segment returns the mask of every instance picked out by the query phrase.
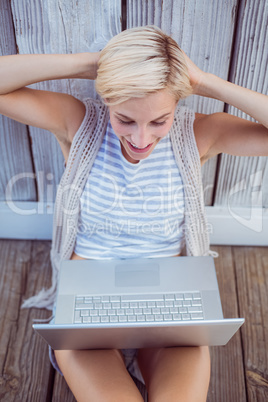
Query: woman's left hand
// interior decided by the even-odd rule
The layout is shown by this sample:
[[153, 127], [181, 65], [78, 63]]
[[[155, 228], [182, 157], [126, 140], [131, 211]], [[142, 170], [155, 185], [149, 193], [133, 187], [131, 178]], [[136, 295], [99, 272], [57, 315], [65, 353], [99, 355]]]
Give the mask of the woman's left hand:
[[202, 92], [202, 88], [204, 87], [205, 77], [206, 77], [206, 73], [197, 67], [193, 62], [186, 54], [183, 50], [182, 50], [187, 66], [190, 78], [190, 82], [193, 90], [193, 94], [200, 95], [204, 95]]

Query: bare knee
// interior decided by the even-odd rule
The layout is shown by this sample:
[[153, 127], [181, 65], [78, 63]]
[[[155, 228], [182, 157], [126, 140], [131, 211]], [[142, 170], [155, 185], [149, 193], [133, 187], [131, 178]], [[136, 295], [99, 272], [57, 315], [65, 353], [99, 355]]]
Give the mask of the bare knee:
[[76, 364], [81, 364], [84, 359], [88, 359], [88, 355], [90, 352], [90, 358], [92, 361], [96, 359], [96, 361], [99, 360], [100, 355], [104, 355], [108, 358], [114, 358], [119, 361], [123, 363], [124, 359], [121, 351], [116, 349], [111, 349], [107, 350], [90, 350], [92, 351], [86, 350], [55, 350], [55, 356], [58, 364], [63, 374], [68, 366], [69, 368], [71, 363], [73, 369]]
[[98, 401], [135, 401], [142, 401], [141, 395], [127, 371], [124, 363], [124, 359], [121, 350], [112, 349], [110, 350], [79, 350], [55, 351], [55, 355], [58, 364], [65, 378], [77, 401], [81, 402]]
[[139, 361], [148, 391], [150, 400], [159, 402], [164, 401], [202, 402], [206, 400], [210, 376], [210, 359], [208, 347], [174, 347], [176, 348], [146, 349], [139, 352]]

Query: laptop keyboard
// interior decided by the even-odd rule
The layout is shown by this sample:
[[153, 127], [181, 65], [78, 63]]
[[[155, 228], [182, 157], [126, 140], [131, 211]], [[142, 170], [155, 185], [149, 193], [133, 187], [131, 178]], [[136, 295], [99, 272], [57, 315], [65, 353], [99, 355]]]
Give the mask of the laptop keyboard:
[[109, 323], [144, 322], [170, 322], [200, 320], [204, 319], [201, 296], [200, 292], [194, 291], [193, 292], [181, 293], [157, 294], [154, 295], [150, 294], [127, 295], [95, 296], [77, 295], [75, 303], [74, 322], [78, 324], [85, 323]]

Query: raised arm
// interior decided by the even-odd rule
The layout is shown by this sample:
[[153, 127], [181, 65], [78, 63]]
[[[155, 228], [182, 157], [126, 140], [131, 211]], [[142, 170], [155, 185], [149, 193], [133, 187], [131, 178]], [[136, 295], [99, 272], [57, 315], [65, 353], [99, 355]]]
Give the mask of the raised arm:
[[97, 63], [99, 53], [81, 53], [79, 54], [62, 54], [52, 55], [48, 54], [26, 55], [22, 55], [0, 56], [0, 74], [1, 78], [0, 85], [0, 95], [6, 94], [31, 84], [47, 80], [70, 78], [81, 78], [96, 79]]
[[264, 156], [268, 155], [268, 96], [256, 92], [226, 81], [212, 74], [202, 72], [185, 54], [194, 94], [217, 99], [235, 107], [257, 120], [258, 124], [224, 113], [217, 113], [210, 115], [197, 115], [195, 126], [195, 131], [197, 134], [197, 141], [200, 146], [201, 156], [206, 159], [219, 153], [223, 152], [235, 155], [248, 156], [260, 155]]
[[54, 133], [61, 144], [70, 143], [84, 116], [85, 111], [83, 103], [70, 95], [26, 88], [26, 86], [38, 82], [48, 80], [68, 78], [78, 78], [95, 79], [96, 75], [98, 58], [98, 53], [80, 53], [82, 54], [59, 55], [20, 55], [4, 56], [0, 57], [0, 113], [25, 124], [31, 125], [49, 130]]

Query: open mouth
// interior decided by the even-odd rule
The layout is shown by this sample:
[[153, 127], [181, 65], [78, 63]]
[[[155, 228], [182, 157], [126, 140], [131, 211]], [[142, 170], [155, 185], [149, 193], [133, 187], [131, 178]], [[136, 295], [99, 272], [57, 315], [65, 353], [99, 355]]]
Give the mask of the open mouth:
[[152, 143], [143, 148], [140, 148], [128, 141], [127, 142], [129, 147], [133, 152], [138, 153], [144, 153], [146, 152], [151, 148], [152, 144]]

